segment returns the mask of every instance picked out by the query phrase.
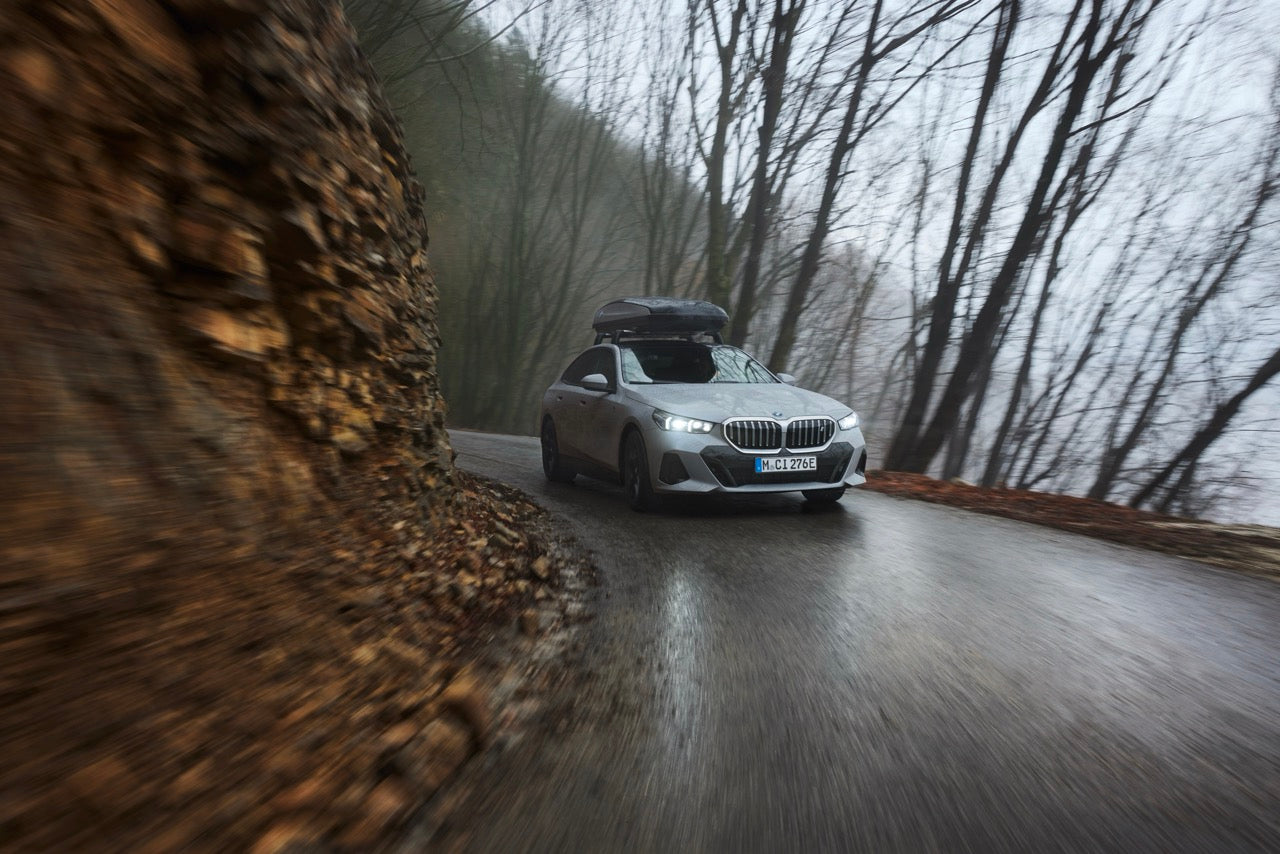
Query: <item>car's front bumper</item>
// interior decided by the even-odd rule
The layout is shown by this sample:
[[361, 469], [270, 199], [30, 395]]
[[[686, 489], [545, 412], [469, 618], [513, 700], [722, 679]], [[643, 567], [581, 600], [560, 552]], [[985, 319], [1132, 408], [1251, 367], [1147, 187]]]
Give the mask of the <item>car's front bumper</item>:
[[[782, 452], [778, 454], [755, 454], [738, 451], [724, 440], [718, 427], [710, 434], [701, 435], [654, 428], [643, 431], [649, 458], [651, 481], [656, 492], [665, 493], [768, 493], [827, 489], [864, 484], [866, 462], [865, 441], [859, 429], [838, 431], [828, 446], [820, 451]], [[804, 472], [755, 473], [756, 456], [817, 456], [817, 471]]]

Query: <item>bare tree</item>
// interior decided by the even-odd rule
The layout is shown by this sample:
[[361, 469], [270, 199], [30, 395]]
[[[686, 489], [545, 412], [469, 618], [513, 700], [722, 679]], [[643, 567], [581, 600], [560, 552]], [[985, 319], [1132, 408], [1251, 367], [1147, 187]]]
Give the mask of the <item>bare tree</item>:
[[481, 40], [470, 40], [466, 47], [457, 47], [451, 37], [456, 33], [469, 28], [473, 30], [482, 17], [499, 5], [497, 0], [343, 0], [346, 13], [359, 34], [362, 49], [377, 66], [384, 85], [394, 86], [419, 74], [425, 67], [452, 65], [469, 54], [478, 52], [496, 43], [519, 23], [521, 19], [544, 0], [530, 0], [529, 4], [515, 11], [503, 25], [492, 29]]
[[743, 279], [729, 332], [729, 343], [739, 346], [744, 343], [750, 318], [754, 312], [754, 302], [764, 247], [767, 236], [769, 202], [772, 192], [769, 167], [795, 36], [805, 8], [805, 0], [788, 0], [785, 8], [782, 0], [775, 0], [770, 29], [772, 35], [768, 61], [761, 73], [762, 93], [761, 119], [759, 124], [755, 168], [745, 225], [750, 235], [743, 271]]
[[[1044, 235], [1060, 211], [1053, 207], [1054, 187], [1063, 180], [1059, 173], [1088, 112], [1089, 101], [1099, 80], [1107, 81], [1106, 68], [1127, 64], [1158, 0], [1129, 0], [1114, 12], [1101, 0], [1094, 0], [1086, 13], [1084, 0], [1078, 0], [1064, 22], [1059, 40], [1050, 53], [1038, 85], [1027, 100], [1021, 116], [1005, 147], [1005, 154], [993, 173], [969, 229], [964, 253], [957, 271], [949, 271], [944, 259], [924, 360], [925, 372], [917, 378], [908, 412], [896, 434], [889, 462], [892, 467], [918, 471], [926, 469], [956, 425], [975, 378], [1003, 322], [1005, 309], [1043, 243]], [[967, 272], [966, 261], [983, 241], [996, 195], [1033, 118], [1057, 100], [1058, 110], [1034, 185], [1022, 205], [1022, 215], [971, 327], [961, 339], [953, 369], [937, 400], [932, 417], [925, 426], [922, 419], [934, 395], [934, 381], [951, 327], [950, 313], [939, 309], [953, 303]], [[1020, 14], [1017, 0], [1007, 3], [1010, 36]], [[990, 64], [986, 89], [999, 83], [1000, 67]], [[971, 138], [981, 133], [981, 117], [976, 114]], [[966, 194], [960, 192], [957, 203], [958, 219]], [[997, 36], [1007, 49], [1009, 37]]]
[[[1131, 398], [1138, 402], [1127, 429], [1105, 448], [1088, 496], [1102, 499], [1110, 495], [1127, 461], [1153, 424], [1153, 418], [1174, 376], [1188, 333], [1209, 307], [1231, 284], [1258, 231], [1264, 224], [1266, 211], [1280, 188], [1280, 123], [1279, 119], [1271, 130], [1266, 144], [1257, 159], [1255, 187], [1239, 218], [1222, 231], [1206, 256], [1201, 259], [1194, 274], [1185, 284], [1172, 327], [1163, 336], [1158, 369]], [[1170, 477], [1158, 476], [1138, 494], [1145, 500]], [[1265, 363], [1258, 376], [1264, 384], [1269, 378]], [[1228, 408], [1218, 410], [1229, 421], [1235, 410]]]
[[[706, 299], [719, 305], [728, 305], [733, 277], [733, 264], [730, 244], [734, 221], [732, 198], [725, 186], [730, 161], [730, 130], [738, 122], [749, 95], [754, 66], [743, 43], [754, 26], [755, 12], [746, 0], [738, 0], [725, 15], [714, 0], [689, 0], [688, 15], [690, 73], [688, 87], [690, 109], [706, 179], [707, 215], [707, 233], [704, 270]], [[702, 119], [704, 107], [701, 42], [703, 30], [710, 33], [715, 57], [713, 111], [709, 121]], [[710, 137], [709, 146], [702, 141]]]
[[685, 59], [666, 28], [646, 35], [645, 124], [638, 147], [639, 160], [633, 202], [643, 234], [637, 248], [641, 252], [642, 280], [641, 292], [645, 295], [671, 295], [694, 296], [695, 283], [700, 283], [705, 256], [701, 242], [705, 240], [705, 194], [694, 179], [698, 155], [692, 124], [682, 121], [689, 70]]
[[[769, 364], [774, 371], [785, 369], [794, 346], [802, 312], [821, 264], [826, 241], [832, 227], [837, 197], [845, 182], [848, 160], [860, 143], [951, 51], [946, 51], [920, 72], [906, 76], [911, 61], [903, 62], [891, 78], [899, 85], [871, 91], [872, 75], [879, 65], [903, 48], [914, 44], [919, 51], [918, 40], [937, 26], [973, 5], [969, 0], [924, 0], [913, 4], [896, 18], [884, 22], [883, 0], [875, 0], [865, 25], [861, 52], [852, 68], [852, 83], [839, 128], [829, 151], [819, 204], [805, 245], [796, 277], [790, 289], [774, 338]], [[952, 51], [972, 32], [972, 28], [953, 46]]]
[[1176, 454], [1132, 496], [1129, 502], [1130, 506], [1137, 507], [1150, 502], [1157, 511], [1166, 512], [1187, 492], [1192, 482], [1202, 455], [1226, 433], [1228, 427], [1246, 402], [1280, 373], [1280, 348], [1255, 369], [1245, 386], [1216, 408], [1208, 420]]

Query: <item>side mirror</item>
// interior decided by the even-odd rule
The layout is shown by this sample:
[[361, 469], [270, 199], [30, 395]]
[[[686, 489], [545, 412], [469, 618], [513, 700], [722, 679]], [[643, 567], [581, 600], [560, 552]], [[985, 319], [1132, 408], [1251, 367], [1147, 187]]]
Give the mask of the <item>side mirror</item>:
[[779, 380], [788, 385], [796, 385], [798, 381], [796, 377], [788, 373], [778, 373], [776, 375]]
[[588, 390], [600, 392], [608, 392], [613, 391], [605, 375], [599, 373], [585, 375], [581, 381], [581, 386]]

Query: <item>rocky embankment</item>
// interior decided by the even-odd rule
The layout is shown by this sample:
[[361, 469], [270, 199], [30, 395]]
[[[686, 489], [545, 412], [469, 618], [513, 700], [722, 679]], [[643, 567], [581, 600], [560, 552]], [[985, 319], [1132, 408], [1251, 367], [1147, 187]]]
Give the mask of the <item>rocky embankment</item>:
[[0, 848], [54, 850], [276, 849], [300, 841], [364, 849], [393, 834], [486, 737], [497, 671], [474, 663], [497, 640], [517, 650], [561, 621], [570, 559], [530, 504], [454, 473], [436, 374], [436, 306], [421, 199], [399, 132], [336, 0], [35, 0], [5, 4], [0, 23], [0, 482]]

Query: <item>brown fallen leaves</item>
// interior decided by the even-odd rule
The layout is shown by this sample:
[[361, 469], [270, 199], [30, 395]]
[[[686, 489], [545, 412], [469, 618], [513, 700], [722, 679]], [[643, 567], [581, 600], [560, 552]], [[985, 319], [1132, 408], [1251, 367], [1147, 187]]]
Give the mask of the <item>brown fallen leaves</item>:
[[300, 843], [363, 851], [397, 839], [421, 807], [490, 736], [498, 711], [493, 686], [522, 676], [523, 656], [493, 653], [517, 651], [561, 620], [565, 577], [580, 570], [571, 546], [557, 541], [543, 512], [511, 490], [458, 472], [455, 494], [432, 523], [369, 524], [361, 539], [342, 526], [308, 548], [280, 554], [247, 554], [235, 563], [201, 567], [197, 559], [155, 574], [152, 590], [115, 590], [107, 567], [100, 588], [0, 599], [0, 720], [6, 768], [0, 775], [0, 847], [27, 850], [285, 850]]
[[942, 481], [918, 474], [877, 470], [868, 472], [865, 488], [891, 495], [917, 499], [1033, 523], [1230, 568], [1241, 569], [1280, 578], [1280, 529], [1256, 525], [1226, 525], [1162, 515], [1091, 499], [1008, 488], [986, 488], [964, 483]]

